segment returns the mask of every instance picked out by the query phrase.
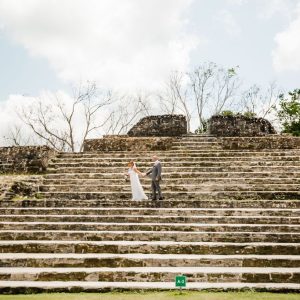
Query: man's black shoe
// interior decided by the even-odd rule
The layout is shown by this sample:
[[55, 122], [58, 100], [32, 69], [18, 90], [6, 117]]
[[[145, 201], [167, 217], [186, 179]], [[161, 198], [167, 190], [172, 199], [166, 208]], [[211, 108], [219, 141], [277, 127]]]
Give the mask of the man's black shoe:
[[160, 198], [159, 199], [159, 200], [163, 200], [163, 197], [162, 197]]
[[156, 201], [157, 199], [156, 198], [152, 198], [152, 201]]

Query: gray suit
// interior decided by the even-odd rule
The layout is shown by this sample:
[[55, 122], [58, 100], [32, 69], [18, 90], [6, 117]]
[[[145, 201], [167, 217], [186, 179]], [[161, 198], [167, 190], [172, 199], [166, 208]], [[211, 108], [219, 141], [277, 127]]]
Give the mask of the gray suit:
[[152, 200], [156, 200], [156, 192], [158, 195], [158, 197], [161, 201], [162, 199], [161, 189], [160, 186], [161, 175], [162, 169], [160, 161], [156, 162], [150, 170], [146, 172], [147, 175], [151, 174], [151, 178], [152, 180], [151, 184], [152, 194]]

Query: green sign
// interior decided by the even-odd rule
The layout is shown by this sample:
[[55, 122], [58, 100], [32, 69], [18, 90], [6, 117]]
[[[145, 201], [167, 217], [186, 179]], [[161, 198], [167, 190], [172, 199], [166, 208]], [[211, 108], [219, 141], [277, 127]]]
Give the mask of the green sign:
[[186, 276], [180, 275], [182, 276], [176, 276], [175, 281], [175, 286], [178, 287], [186, 287]]

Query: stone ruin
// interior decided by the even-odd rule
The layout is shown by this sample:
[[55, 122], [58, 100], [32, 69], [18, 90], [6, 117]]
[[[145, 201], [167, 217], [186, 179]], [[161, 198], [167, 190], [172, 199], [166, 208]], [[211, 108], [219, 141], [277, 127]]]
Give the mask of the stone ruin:
[[256, 117], [251, 118], [241, 115], [231, 116], [227, 116], [217, 115], [210, 118], [208, 122], [208, 133], [220, 137], [233, 137], [238, 136], [245, 137], [264, 136], [272, 134], [277, 134], [274, 128], [268, 120], [261, 118], [254, 118]]
[[[238, 290], [242, 289], [263, 291], [300, 292], [300, 242], [299, 229], [300, 193], [299, 188], [300, 160], [300, 138], [272, 135], [263, 136], [219, 137], [209, 135], [187, 134], [181, 117], [175, 117], [177, 126], [172, 131], [172, 136], [151, 136], [156, 132], [162, 133], [154, 121], [156, 117], [147, 119], [130, 131], [131, 136], [107, 136], [101, 139], [87, 140], [84, 153], [57, 153], [51, 159], [39, 189], [40, 199], [27, 198], [22, 200], [8, 198], [0, 201], [1, 218], [0, 239], [1, 280], [0, 293], [16, 293], [84, 291], [101, 292], [110, 290], [147, 289], [175, 289], [174, 274], [188, 275], [187, 289]], [[142, 172], [152, 164], [150, 155], [159, 154], [163, 164], [163, 175], [162, 188], [165, 199], [161, 201], [131, 201], [130, 183], [124, 181], [124, 174], [129, 160], [136, 159]], [[32, 159], [44, 157], [37, 148], [37, 155], [27, 155], [31, 150], [2, 149], [2, 159], [17, 158], [25, 167], [12, 169], [26, 171]], [[140, 177], [146, 193], [150, 193], [150, 178]], [[16, 185], [13, 190], [29, 193], [27, 186]], [[172, 120], [168, 124], [161, 122], [163, 128], [169, 128], [173, 118], [158, 117], [159, 120]], [[258, 131], [246, 129], [248, 133]]]
[[182, 135], [187, 134], [187, 122], [185, 116], [181, 115], [159, 115], [157, 116], [148, 116], [143, 118], [135, 125], [128, 131], [128, 136], [135, 137], [145, 137], [154, 136], [158, 137], [159, 136], [168, 137], [173, 136], [178, 137]]
[[45, 172], [51, 159], [56, 156], [57, 152], [49, 147], [47, 146], [14, 146], [12, 147], [0, 147], [0, 173], [19, 173], [23, 174], [28, 173], [41, 173]]

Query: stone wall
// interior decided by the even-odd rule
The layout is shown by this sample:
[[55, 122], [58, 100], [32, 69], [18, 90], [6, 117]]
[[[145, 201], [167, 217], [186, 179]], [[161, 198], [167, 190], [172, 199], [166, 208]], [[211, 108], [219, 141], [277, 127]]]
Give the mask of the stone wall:
[[84, 152], [95, 151], [150, 151], [169, 150], [177, 139], [172, 137], [130, 137], [125, 135], [123, 136], [105, 136], [101, 139], [93, 139], [85, 140], [84, 145]]
[[131, 136], [137, 136], [135, 137], [142, 136], [146, 137], [149, 136], [180, 136], [187, 133], [187, 122], [185, 116], [181, 115], [160, 115], [158, 116], [150, 116], [143, 118], [135, 125], [129, 130], [128, 135]]
[[223, 116], [217, 115], [219, 116], [213, 116], [208, 122], [208, 130], [209, 134], [210, 134], [222, 137], [247, 136], [264, 136], [270, 134], [276, 134], [276, 131], [268, 120], [261, 118], [249, 118], [241, 115], [237, 116]]
[[5, 175], [1, 174], [0, 177], [0, 200], [18, 199], [35, 198], [39, 197], [39, 188], [42, 183], [43, 177], [42, 175]]
[[300, 149], [300, 137], [296, 137], [281, 135], [270, 135], [272, 136], [258, 137], [228, 137], [220, 138], [220, 144], [224, 150], [254, 150], [271, 149], [269, 150], [276, 149]]
[[50, 159], [56, 155], [56, 151], [53, 150], [47, 146], [17, 146], [13, 147], [4, 147], [0, 148], [0, 173], [41, 173], [46, 171], [48, 164]]

